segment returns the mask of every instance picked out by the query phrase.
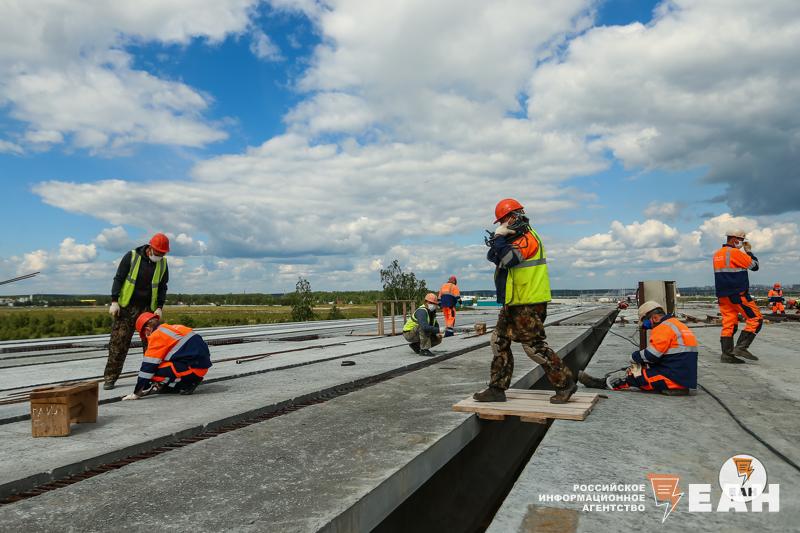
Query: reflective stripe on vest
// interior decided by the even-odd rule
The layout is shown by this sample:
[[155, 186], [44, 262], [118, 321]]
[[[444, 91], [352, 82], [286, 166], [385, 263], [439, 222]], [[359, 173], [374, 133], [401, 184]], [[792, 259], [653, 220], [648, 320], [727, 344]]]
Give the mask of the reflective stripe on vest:
[[[142, 258], [135, 249], [130, 252], [132, 256], [131, 261], [131, 266], [122, 288], [118, 302], [121, 307], [127, 307], [131, 299], [135, 289], [135, 284], [137, 279]], [[157, 308], [158, 298], [158, 288], [161, 280], [166, 269], [166, 258], [157, 262], [151, 283], [151, 297], [150, 310], [153, 311]]]
[[[425, 311], [430, 321], [430, 314], [424, 304], [412, 312], [410, 316], [404, 325], [403, 332], [409, 331], [413, 330], [417, 325], [418, 327], [418, 322], [415, 317], [415, 312], [421, 309]], [[434, 317], [433, 323], [428, 325], [437, 325], [438, 323], [437, 319]]]
[[683, 333], [679, 327], [669, 319], [661, 323], [667, 326], [675, 333], [677, 346], [669, 348], [664, 353], [653, 347], [652, 340], [647, 349], [652, 354], [659, 358], [665, 355], [692, 352], [697, 352], [697, 345], [688, 345], [685, 340]]
[[505, 305], [522, 305], [549, 302], [551, 298], [550, 284], [545, 250], [541, 240], [537, 233], [529, 226], [529, 235], [535, 239], [538, 245], [537, 251], [532, 257], [524, 258], [519, 264], [509, 268], [506, 282]]
[[724, 266], [720, 268], [715, 268], [715, 272], [720, 273], [727, 273], [744, 272], [748, 270], [747, 268], [735, 267], [731, 267], [731, 254], [732, 248], [726, 246], [725, 251], [725, 257]]

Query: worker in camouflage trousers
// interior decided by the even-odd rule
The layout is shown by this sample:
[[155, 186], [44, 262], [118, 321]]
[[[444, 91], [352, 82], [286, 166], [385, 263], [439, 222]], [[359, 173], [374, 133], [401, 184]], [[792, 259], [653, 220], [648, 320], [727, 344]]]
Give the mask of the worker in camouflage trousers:
[[104, 389], [108, 390], [113, 389], [122, 369], [129, 349], [137, 318], [142, 312], [152, 312], [161, 319], [166, 298], [169, 273], [165, 256], [169, 251], [169, 238], [160, 232], [151, 237], [150, 242], [127, 253], [121, 260], [113, 281], [109, 311], [113, 318], [108, 357], [104, 373]]
[[496, 328], [492, 335], [491, 344], [494, 356], [491, 367], [490, 386], [505, 390], [509, 388], [513, 372], [514, 363], [511, 348], [511, 342], [519, 342], [528, 356], [543, 367], [548, 379], [556, 389], [564, 389], [573, 377], [570, 369], [566, 367], [558, 356], [547, 344], [544, 323], [547, 313], [546, 304], [537, 304], [504, 307], [500, 312]]
[[486, 242], [490, 249], [486, 258], [495, 264], [495, 282], [498, 303], [502, 306], [491, 342], [494, 356], [491, 365], [489, 388], [472, 395], [476, 401], [489, 402], [506, 402], [505, 390], [510, 386], [513, 370], [512, 340], [521, 343], [527, 355], [541, 365], [556, 392], [550, 399], [551, 404], [566, 404], [577, 389], [572, 373], [563, 363], [554, 351], [547, 345], [544, 324], [551, 295], [544, 247], [538, 235], [532, 228], [521, 204], [513, 199], [504, 199], [498, 203], [495, 209], [496, 222], [501, 224]]

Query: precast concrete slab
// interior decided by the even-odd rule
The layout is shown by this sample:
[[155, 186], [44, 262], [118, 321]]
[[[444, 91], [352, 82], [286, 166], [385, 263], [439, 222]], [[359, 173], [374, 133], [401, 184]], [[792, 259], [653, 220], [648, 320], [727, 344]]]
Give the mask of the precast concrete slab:
[[[764, 327], [750, 350], [762, 359], [742, 366], [720, 363], [719, 327], [692, 327], [700, 342], [699, 383], [703, 386], [694, 397], [669, 397], [633, 391], [608, 391], [585, 422], [555, 421], [507, 496], [488, 529], [490, 533], [528, 532], [536, 530], [582, 532], [644, 530], [716, 532], [721, 531], [800, 532], [800, 472], [744, 430], [707, 391], [719, 397], [743, 424], [795, 464], [800, 463], [800, 454], [796, 445], [800, 437], [800, 372], [796, 347], [800, 334], [800, 324], [769, 324]], [[721, 494], [719, 480], [721, 466], [730, 458], [739, 454], [753, 455], [765, 466], [769, 484], [780, 484], [780, 511], [770, 513], [765, 503], [761, 512], [753, 512], [752, 503], [744, 504], [748, 512], [717, 512]], [[617, 335], [638, 340], [637, 330], [632, 326], [613, 328], [586, 370], [597, 377], [624, 366], [635, 347]], [[664, 505], [657, 506], [648, 473], [679, 476], [677, 493], [684, 494], [666, 520]], [[689, 512], [690, 501], [698, 502], [698, 496], [691, 496], [689, 484], [707, 484], [710, 489], [710, 512]], [[621, 497], [641, 497], [642, 511], [602, 508], [609, 504], [639, 504]], [[644, 490], [613, 492], [601, 488], [613, 484], [644, 485]], [[599, 492], [586, 485], [600, 486]]]
[[[24, 527], [28, 531], [143, 531], [161, 527], [178, 531], [368, 531], [377, 525], [474, 438], [486, 424], [474, 416], [451, 411], [451, 404], [486, 385], [492, 354], [488, 348], [482, 348], [301, 410], [189, 445], [36, 497], [0, 507], [0, 529]], [[336, 361], [282, 372], [239, 379], [226, 390], [223, 383], [209, 385], [203, 393], [190, 398], [160, 398], [106, 406], [110, 424], [75, 433], [81, 441], [52, 440], [24, 453], [36, 458], [69, 446], [71, 458], [86, 455], [85, 448], [97, 450], [99, 441], [122, 443], [130, 431], [148, 432], [142, 421], [156, 422], [164, 416], [172, 425], [195, 412], [206, 412], [215, 419], [227, 412], [242, 412], [243, 402], [252, 406], [298, 395], [309, 387], [355, 378], [353, 371], [371, 375], [397, 367], [400, 362], [418, 360], [404, 348], [352, 358], [358, 365], [341, 368]], [[576, 338], [586, 339], [587, 327], [554, 327], [547, 330], [551, 345], [576, 350]], [[543, 371], [525, 356], [517, 357], [515, 373], [518, 386], [529, 386]], [[19, 434], [15, 454], [23, 453], [24, 438]]]

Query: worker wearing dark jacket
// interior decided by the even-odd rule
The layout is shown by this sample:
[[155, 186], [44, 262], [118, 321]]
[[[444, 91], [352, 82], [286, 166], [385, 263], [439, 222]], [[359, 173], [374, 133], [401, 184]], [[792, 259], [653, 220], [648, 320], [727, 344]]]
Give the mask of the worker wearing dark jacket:
[[522, 206], [516, 199], [500, 200], [495, 209], [496, 222], [501, 224], [487, 241], [490, 248], [486, 258], [496, 265], [495, 276], [498, 303], [503, 304], [491, 342], [494, 355], [490, 369], [490, 380], [488, 388], [473, 395], [474, 400], [490, 402], [506, 401], [505, 390], [509, 388], [513, 372], [514, 363], [511, 348], [512, 340], [521, 343], [526, 354], [543, 368], [548, 379], [557, 392], [549, 401], [558, 404], [566, 403], [577, 388], [571, 371], [547, 344], [544, 324], [551, 295], [545, 250], [540, 238], [532, 228]]
[[136, 328], [143, 340], [147, 338], [147, 346], [138, 375], [137, 383], [133, 392], [122, 400], [134, 400], [155, 393], [176, 392], [182, 394], [192, 394], [212, 365], [208, 346], [201, 336], [186, 326], [163, 324], [154, 313], [144, 312], [137, 318]]
[[144, 311], [154, 312], [160, 319], [166, 298], [169, 278], [168, 266], [165, 256], [169, 251], [169, 240], [164, 234], [158, 233], [151, 238], [149, 243], [127, 252], [120, 262], [112, 286], [111, 297], [112, 301], [109, 311], [113, 319], [108, 358], [104, 374], [104, 389], [112, 389], [122, 370], [129, 348], [137, 317]]
[[406, 322], [403, 329], [403, 336], [409, 343], [409, 345], [414, 352], [424, 356], [434, 356], [430, 348], [439, 344], [442, 342], [442, 336], [436, 316], [436, 310], [438, 303], [438, 299], [436, 295], [432, 293], [428, 293], [425, 298], [425, 304], [419, 307], [409, 318]]
[[[762, 327], [763, 317], [757, 304], [749, 293], [749, 281], [748, 270], [756, 271], [760, 268], [758, 260], [753, 254], [749, 243], [745, 241], [746, 233], [741, 230], [729, 230], [727, 234], [727, 242], [713, 255], [713, 264], [716, 293], [722, 318], [722, 328], [720, 339], [722, 352], [721, 361], [725, 363], [743, 364], [745, 362], [737, 357], [758, 360], [748, 349]], [[733, 337], [738, 327], [740, 313], [746, 318], [745, 328], [740, 334], [734, 348]]]
[[594, 378], [583, 371], [579, 372], [579, 381], [590, 388], [621, 390], [634, 388], [645, 391], [653, 391], [668, 395], [687, 395], [697, 388], [698, 341], [690, 328], [671, 315], [666, 313], [661, 305], [654, 301], [647, 301], [639, 307], [639, 317], [643, 328], [652, 330], [646, 349], [634, 351], [631, 357], [631, 364], [628, 368], [608, 375], [604, 378]]

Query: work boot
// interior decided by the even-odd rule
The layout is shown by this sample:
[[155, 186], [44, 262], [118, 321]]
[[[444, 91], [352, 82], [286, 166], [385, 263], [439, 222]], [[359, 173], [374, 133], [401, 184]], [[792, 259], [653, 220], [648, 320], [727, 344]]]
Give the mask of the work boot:
[[660, 391], [661, 394], [669, 396], [685, 396], [689, 395], [689, 389], [665, 389]]
[[451, 330], [446, 330], [444, 336], [445, 337], [450, 337], [454, 336], [454, 332]]
[[506, 402], [506, 397], [504, 389], [494, 386], [490, 386], [483, 391], [479, 392], [473, 394], [473, 400], [480, 402]]
[[721, 358], [721, 362], [725, 363], [738, 364], [744, 364], [744, 362], [733, 355], [733, 336], [729, 337], [720, 337], [721, 346], [722, 350]]
[[115, 382], [111, 381], [105, 381], [103, 385], [103, 389], [106, 390], [111, 390], [115, 388]]
[[607, 383], [605, 379], [593, 377], [583, 371], [579, 371], [578, 376], [578, 381], [588, 388], [601, 389], [607, 389]]
[[748, 349], [750, 345], [756, 336], [754, 333], [746, 331], [742, 331], [738, 339], [736, 346], [733, 350], [733, 355], [739, 357], [752, 360], [758, 360], [759, 358], [751, 353]]
[[435, 356], [434, 355], [429, 349], [424, 349], [426, 350], [421, 350], [419, 353], [420, 356], [431, 357]]
[[412, 343], [408, 346], [417, 354], [421, 353], [420, 352], [420, 344], [418, 343]]
[[567, 403], [572, 395], [576, 392], [578, 387], [574, 380], [570, 377], [565, 388], [556, 390], [556, 394], [550, 398], [550, 403], [555, 404], [563, 404]]
[[185, 388], [180, 390], [179, 393], [181, 395], [190, 395], [194, 393], [199, 383], [194, 383]]

